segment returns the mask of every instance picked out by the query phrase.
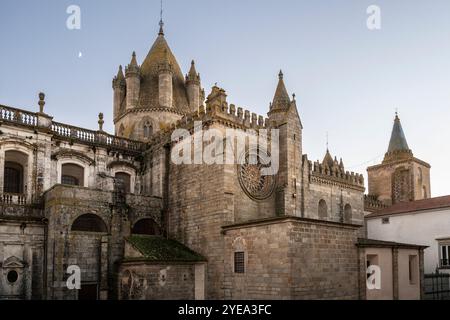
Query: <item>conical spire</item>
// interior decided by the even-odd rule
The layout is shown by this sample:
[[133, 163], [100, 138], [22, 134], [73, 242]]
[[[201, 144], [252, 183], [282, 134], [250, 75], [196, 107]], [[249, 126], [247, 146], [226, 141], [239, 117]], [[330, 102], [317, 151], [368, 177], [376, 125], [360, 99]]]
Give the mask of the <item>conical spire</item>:
[[133, 50], [132, 57], [130, 63], [126, 68], [125, 73], [126, 77], [130, 77], [128, 76], [133, 75], [139, 74], [140, 69], [136, 58], [136, 54]]
[[124, 75], [122, 65], [120, 65], [119, 68], [116, 78], [118, 80], [122, 80], [124, 79]]
[[199, 75], [196, 70], [195, 66], [195, 62], [196, 61], [192, 60], [190, 69], [187, 75], [186, 76], [186, 81], [198, 81], [200, 80]]
[[397, 151], [408, 151], [410, 150], [399, 118], [397, 112], [396, 115], [389, 145], [388, 151], [389, 153]]
[[134, 66], [138, 66], [137, 60], [136, 58], [136, 54], [134, 50], [132, 54], [132, 59], [130, 63], [130, 65]]
[[322, 162], [322, 165], [327, 166], [330, 168], [332, 168], [334, 164], [334, 161], [329, 151], [329, 149], [327, 149], [326, 154]]
[[173, 100], [175, 108], [183, 112], [188, 111], [189, 104], [187, 98], [185, 83], [185, 77], [163, 34], [160, 32], [144, 60], [142, 62], [140, 68], [140, 79], [141, 77], [139, 104], [143, 108], [149, 108], [159, 104], [159, 76], [162, 69], [169, 67], [172, 73], [173, 81]]
[[272, 105], [272, 109], [287, 109], [289, 106], [291, 101], [288, 93], [285, 86], [283, 78], [284, 78], [283, 72], [280, 70], [279, 76], [279, 80], [278, 84], [273, 101]]
[[397, 160], [404, 159], [408, 158], [413, 156], [412, 152], [409, 147], [399, 118], [396, 112], [393, 128], [389, 145], [388, 150], [385, 156], [384, 163]]
[[125, 77], [123, 72], [122, 65], [120, 65], [119, 68], [117, 75], [113, 78], [113, 88], [115, 88], [119, 86], [124, 86], [125, 84]]

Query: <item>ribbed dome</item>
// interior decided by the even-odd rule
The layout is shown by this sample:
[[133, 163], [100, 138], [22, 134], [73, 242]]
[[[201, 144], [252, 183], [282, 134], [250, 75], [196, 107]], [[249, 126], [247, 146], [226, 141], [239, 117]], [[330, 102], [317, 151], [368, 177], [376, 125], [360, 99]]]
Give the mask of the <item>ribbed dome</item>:
[[181, 69], [166, 40], [163, 34], [160, 33], [141, 66], [141, 85], [139, 103], [140, 107], [145, 108], [159, 107], [159, 82], [158, 69], [161, 64], [167, 62], [172, 65], [173, 73], [173, 107], [179, 111], [184, 112], [188, 112], [188, 102], [184, 79]]

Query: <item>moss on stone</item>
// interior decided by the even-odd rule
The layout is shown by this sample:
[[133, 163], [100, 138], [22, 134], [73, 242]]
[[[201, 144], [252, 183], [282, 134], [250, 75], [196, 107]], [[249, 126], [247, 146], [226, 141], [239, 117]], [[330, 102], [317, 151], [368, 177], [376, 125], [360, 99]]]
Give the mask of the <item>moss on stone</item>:
[[158, 236], [153, 236], [133, 235], [127, 239], [130, 244], [143, 255], [144, 259], [150, 261], [185, 261], [194, 262], [207, 261], [204, 257], [178, 242]]

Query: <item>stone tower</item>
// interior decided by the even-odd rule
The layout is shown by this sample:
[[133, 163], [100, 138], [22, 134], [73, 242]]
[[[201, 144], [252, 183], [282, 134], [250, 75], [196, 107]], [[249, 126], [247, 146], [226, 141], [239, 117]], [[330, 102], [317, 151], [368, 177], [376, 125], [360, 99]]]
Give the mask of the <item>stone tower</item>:
[[427, 163], [414, 157], [412, 150], [409, 147], [398, 115], [396, 115], [388, 150], [382, 163], [368, 168], [369, 196], [373, 197], [387, 205], [391, 205], [400, 202], [414, 201], [429, 198], [431, 194], [430, 177], [430, 170], [431, 166]]
[[165, 38], [162, 22], [158, 35], [147, 56], [139, 67], [134, 51], [130, 63], [125, 69], [125, 75], [120, 67], [119, 72], [113, 81], [114, 97], [114, 119], [116, 135], [134, 140], [148, 141], [154, 133], [169, 127], [183, 117], [197, 110], [199, 106], [203, 104], [204, 93], [201, 88], [200, 77], [193, 64], [185, 79], [180, 67]]
[[280, 70], [278, 84], [268, 115], [271, 127], [279, 128], [279, 151], [279, 160], [280, 166], [278, 174], [278, 187], [276, 197], [276, 206], [279, 210], [278, 214], [297, 216], [301, 215], [301, 189], [302, 145], [302, 124], [298, 112], [295, 97], [291, 100], [285, 86], [283, 73]]

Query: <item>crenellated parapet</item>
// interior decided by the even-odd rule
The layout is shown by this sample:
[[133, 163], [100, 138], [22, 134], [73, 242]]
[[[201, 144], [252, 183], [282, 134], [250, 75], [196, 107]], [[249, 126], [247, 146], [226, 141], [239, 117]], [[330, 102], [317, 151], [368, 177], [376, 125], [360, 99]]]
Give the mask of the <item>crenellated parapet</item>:
[[206, 100], [206, 114], [213, 116], [218, 120], [220, 120], [223, 124], [234, 128], [251, 129], [268, 129], [271, 125], [269, 119], [245, 109], [241, 107], [237, 107], [233, 104], [228, 104], [226, 100], [227, 95], [224, 89], [214, 86], [211, 93]]
[[353, 172], [345, 171], [345, 169], [342, 160], [339, 163], [336, 158], [332, 164], [325, 163], [320, 163], [320, 161], [313, 162], [309, 161], [310, 178], [311, 182], [315, 182], [328, 184], [332, 183], [334, 184], [338, 184], [344, 187], [355, 188], [364, 190], [364, 179], [363, 175]]
[[364, 210], [367, 212], [376, 212], [388, 207], [388, 205], [378, 199], [378, 197], [373, 195], [365, 195], [364, 198]]

